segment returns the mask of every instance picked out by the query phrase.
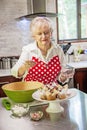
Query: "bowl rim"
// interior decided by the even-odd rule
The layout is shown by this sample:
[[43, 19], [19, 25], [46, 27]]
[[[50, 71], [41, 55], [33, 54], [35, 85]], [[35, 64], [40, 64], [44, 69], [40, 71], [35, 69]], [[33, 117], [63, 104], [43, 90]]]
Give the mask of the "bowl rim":
[[[44, 86], [45, 85], [41, 82], [35, 81], [30, 81], [24, 82], [26, 81], [22, 81], [18, 82], [14, 82], [2, 85], [2, 87], [1, 87], [4, 92], [5, 90], [8, 91], [16, 92], [23, 91], [23, 92], [26, 91], [35, 90], [40, 88]], [[7, 87], [9, 84], [10, 86], [14, 84], [23, 84], [21, 83], [28, 85], [26, 84], [33, 83], [37, 83], [41, 84], [41, 87], [34, 88], [30, 89], [31, 88], [27, 89], [24, 90], [20, 89], [15, 90], [9, 89]]]

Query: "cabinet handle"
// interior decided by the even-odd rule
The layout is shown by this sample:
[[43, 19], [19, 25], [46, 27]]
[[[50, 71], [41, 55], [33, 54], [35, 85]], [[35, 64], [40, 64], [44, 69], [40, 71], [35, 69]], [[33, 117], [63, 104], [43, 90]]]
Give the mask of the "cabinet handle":
[[6, 84], [10, 82], [0, 82], [0, 85]]
[[77, 89], [81, 88], [79, 87], [79, 83], [77, 83]]

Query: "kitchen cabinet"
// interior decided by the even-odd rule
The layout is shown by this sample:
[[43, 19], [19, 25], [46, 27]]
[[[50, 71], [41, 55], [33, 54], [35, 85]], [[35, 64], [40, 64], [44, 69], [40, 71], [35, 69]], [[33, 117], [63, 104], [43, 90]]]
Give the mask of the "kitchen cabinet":
[[17, 82], [22, 80], [23, 79], [18, 79], [10, 75], [6, 76], [1, 76], [0, 79], [0, 97], [5, 97], [6, 96], [1, 87], [2, 87], [2, 85], [13, 82]]
[[74, 87], [77, 88], [82, 91], [86, 93], [87, 93], [87, 61], [80, 61], [78, 62], [70, 62], [66, 65], [72, 66], [71, 67], [75, 68], [74, 82]]
[[75, 69], [74, 82], [74, 87], [77, 88], [82, 91], [86, 93], [87, 93], [87, 68], [78, 68], [76, 69]]

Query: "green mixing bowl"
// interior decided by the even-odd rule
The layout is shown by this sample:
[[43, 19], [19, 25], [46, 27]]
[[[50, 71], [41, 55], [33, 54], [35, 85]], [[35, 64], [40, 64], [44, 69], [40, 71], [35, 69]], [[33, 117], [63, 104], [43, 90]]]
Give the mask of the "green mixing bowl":
[[33, 101], [32, 94], [38, 89], [44, 86], [43, 85], [43, 84], [39, 82], [35, 81], [30, 81], [28, 82], [15, 82], [8, 84], [6, 84], [2, 86], [2, 90], [4, 91], [7, 96], [8, 97], [13, 101], [17, 103], [26, 103], [32, 101]]

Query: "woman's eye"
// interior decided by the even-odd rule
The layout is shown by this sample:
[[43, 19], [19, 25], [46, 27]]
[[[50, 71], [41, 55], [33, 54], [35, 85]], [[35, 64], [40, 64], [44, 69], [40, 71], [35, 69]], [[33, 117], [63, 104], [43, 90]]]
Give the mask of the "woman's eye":
[[47, 35], [51, 32], [48, 31], [47, 32], [39, 33], [36, 34], [40, 36], [42, 35], [45, 34], [43, 35]]
[[45, 35], [49, 34], [49, 32], [44, 32]]
[[37, 35], [42, 35], [42, 33], [38, 33]]

